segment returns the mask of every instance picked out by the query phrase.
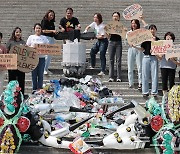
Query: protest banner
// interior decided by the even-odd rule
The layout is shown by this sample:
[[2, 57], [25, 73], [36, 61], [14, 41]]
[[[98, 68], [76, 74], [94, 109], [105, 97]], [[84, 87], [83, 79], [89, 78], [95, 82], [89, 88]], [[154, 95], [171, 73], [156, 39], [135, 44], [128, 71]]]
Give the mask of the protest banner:
[[140, 17], [143, 13], [143, 10], [141, 6], [142, 5], [136, 4], [134, 4], [126, 8], [123, 12], [123, 16], [126, 20], [139, 19], [139, 15]]
[[166, 53], [168, 49], [172, 49], [173, 43], [173, 41], [171, 40], [161, 40], [157, 41], [152, 41], [151, 44], [151, 54], [154, 55], [166, 54]]
[[107, 23], [104, 29], [105, 29], [105, 30], [107, 34], [115, 34], [120, 35], [124, 40], [126, 37], [126, 32], [128, 32], [124, 29], [126, 29], [121, 22], [115, 21], [111, 21]]
[[173, 49], [168, 49], [165, 56], [166, 60], [170, 59], [168, 58], [180, 57], [180, 44], [175, 44], [177, 45], [173, 45], [172, 48]]
[[17, 70], [17, 55], [15, 54], [0, 54], [0, 70]]
[[31, 47], [27, 47], [22, 45], [16, 45], [18, 46], [14, 46], [10, 49], [10, 53], [15, 54], [17, 54], [17, 68], [18, 70], [26, 73], [28, 72], [32, 72], [37, 66], [39, 61], [39, 57], [37, 51]]
[[61, 45], [57, 44], [35, 44], [35, 48], [37, 49], [38, 53], [38, 54], [43, 55], [61, 55]]
[[138, 29], [127, 33], [127, 40], [130, 45], [139, 45], [144, 42], [147, 41], [152, 41], [153, 39], [152, 33], [148, 30], [144, 28], [140, 29]]

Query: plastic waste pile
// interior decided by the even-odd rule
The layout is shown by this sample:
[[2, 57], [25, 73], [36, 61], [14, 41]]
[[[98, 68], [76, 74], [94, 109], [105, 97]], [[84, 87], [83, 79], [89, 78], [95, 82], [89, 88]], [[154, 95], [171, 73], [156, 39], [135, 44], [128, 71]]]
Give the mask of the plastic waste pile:
[[179, 150], [180, 136], [179, 132], [180, 126], [179, 118], [180, 113], [179, 106], [179, 100], [180, 86], [173, 87], [167, 96], [163, 98], [161, 106], [152, 98], [146, 102], [146, 106], [144, 108], [134, 100], [128, 101], [124, 101], [123, 98], [113, 96], [113, 92], [102, 84], [100, 80], [91, 76], [87, 76], [84, 78], [79, 79], [73, 78], [62, 78], [59, 80], [52, 80], [48, 83], [44, 84], [43, 89], [32, 93], [26, 101], [24, 101], [18, 85], [17, 81], [13, 81], [8, 84], [0, 99], [0, 152], [5, 153], [13, 153], [18, 152], [21, 143], [26, 144], [39, 142], [45, 145], [57, 148], [64, 148], [69, 149], [74, 153], [92, 153], [91, 148], [128, 149], [136, 149], [154, 146], [157, 153], [163, 153], [176, 152]]

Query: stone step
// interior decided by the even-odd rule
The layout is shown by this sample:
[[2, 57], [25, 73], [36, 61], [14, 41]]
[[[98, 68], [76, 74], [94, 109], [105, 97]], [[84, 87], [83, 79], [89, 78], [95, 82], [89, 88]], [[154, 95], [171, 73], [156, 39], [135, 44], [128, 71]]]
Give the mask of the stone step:
[[[30, 154], [34, 153], [35, 154], [40, 153], [44, 153], [44, 154], [48, 153], [53, 154], [72, 154], [72, 153], [69, 149], [55, 148], [45, 146], [39, 145], [41, 146], [33, 145], [24, 145], [20, 147], [20, 151], [17, 153], [22, 154]], [[145, 154], [143, 153], [150, 154], [155, 153], [155, 152], [154, 148], [138, 149], [134, 150], [136, 149], [130, 150], [123, 150], [107, 149], [93, 148], [92, 151], [93, 154], [119, 154], [117, 153], [126, 154]]]

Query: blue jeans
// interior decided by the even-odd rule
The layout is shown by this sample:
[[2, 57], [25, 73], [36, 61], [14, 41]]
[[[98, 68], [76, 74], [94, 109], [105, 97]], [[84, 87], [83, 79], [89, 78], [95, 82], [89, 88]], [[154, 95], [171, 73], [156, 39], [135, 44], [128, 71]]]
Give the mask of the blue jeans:
[[156, 57], [154, 56], [149, 56], [145, 55], [143, 58], [142, 65], [142, 94], [149, 94], [149, 83], [150, 75], [152, 80], [151, 94], [158, 94], [158, 61]]
[[32, 78], [33, 90], [42, 89], [43, 83], [43, 75], [45, 64], [45, 58], [39, 58], [39, 62], [37, 66], [32, 72]]
[[[43, 70], [48, 71], [48, 67], [49, 68], [52, 57], [53, 56], [47, 55], [46, 56], [45, 69]], [[50, 37], [46, 36], [47, 40], [48, 38], [49, 44], [54, 44], [55, 42], [53, 37]]]
[[108, 39], [106, 38], [104, 39], [100, 39], [96, 42], [92, 48], [90, 53], [91, 59], [91, 66], [94, 67], [95, 67], [96, 63], [96, 54], [100, 51], [101, 68], [101, 71], [104, 72], [105, 72], [106, 64], [106, 52], [108, 45]]
[[109, 76], [110, 78], [114, 78], [114, 70], [115, 56], [116, 54], [116, 64], [117, 74], [117, 78], [120, 79], [121, 77], [120, 78], [121, 72], [121, 66], [122, 50], [122, 42], [120, 41], [110, 41], [108, 48], [109, 56]]
[[135, 63], [136, 62], [138, 73], [138, 81], [139, 85], [142, 84], [142, 59], [144, 54], [140, 51], [139, 51], [135, 48], [131, 47], [129, 48], [128, 49], [128, 59], [127, 57], [128, 61], [128, 78], [129, 84], [131, 87], [134, 83], [134, 71], [133, 73], [134, 69]]

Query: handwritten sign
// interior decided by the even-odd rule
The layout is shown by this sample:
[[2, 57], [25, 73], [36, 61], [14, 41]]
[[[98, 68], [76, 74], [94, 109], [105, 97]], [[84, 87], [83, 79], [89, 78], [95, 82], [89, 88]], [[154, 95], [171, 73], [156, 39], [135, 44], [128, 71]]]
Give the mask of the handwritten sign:
[[144, 28], [140, 29], [138, 29], [127, 33], [127, 40], [130, 45], [138, 45], [146, 41], [150, 41], [154, 40], [151, 38], [153, 38], [152, 33], [148, 30]]
[[173, 41], [171, 40], [160, 40], [158, 41], [152, 41], [151, 44], [151, 54], [153, 55], [166, 54], [167, 50], [172, 49], [173, 43]]
[[126, 8], [123, 12], [123, 16], [126, 20], [139, 19], [139, 16], [143, 14], [143, 10], [141, 6], [142, 5], [136, 4], [134, 4]]
[[26, 73], [29, 72], [33, 71], [37, 66], [39, 61], [39, 57], [38, 54], [35, 49], [21, 45], [16, 45], [18, 46], [14, 46], [10, 49], [10, 53], [15, 54], [17, 54], [17, 68], [18, 70]]
[[15, 54], [0, 54], [0, 70], [17, 70], [17, 55]]
[[57, 44], [35, 44], [35, 48], [37, 49], [38, 53], [38, 54], [43, 55], [61, 55], [61, 45]]
[[125, 28], [122, 23], [121, 23], [117, 21], [110, 21], [112, 22], [108, 22], [104, 29], [105, 29], [106, 33], [109, 34], [115, 34], [120, 35], [124, 40], [126, 37], [126, 32]]
[[166, 60], [170, 59], [168, 58], [180, 57], [180, 44], [175, 44], [177, 45], [173, 45], [172, 48], [173, 49], [168, 49], [165, 56]]

